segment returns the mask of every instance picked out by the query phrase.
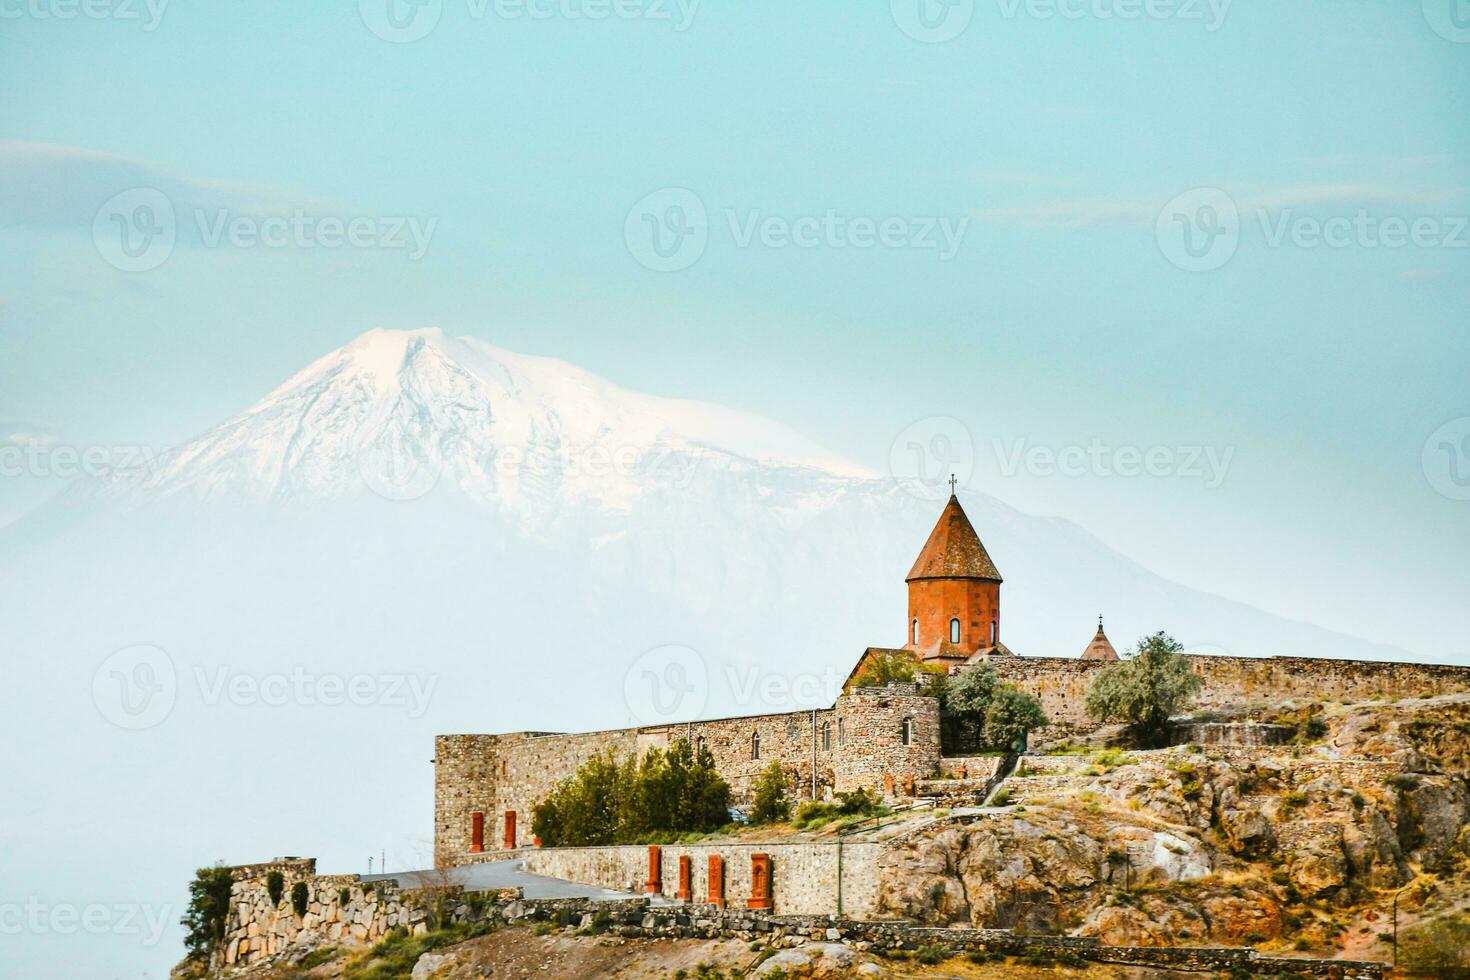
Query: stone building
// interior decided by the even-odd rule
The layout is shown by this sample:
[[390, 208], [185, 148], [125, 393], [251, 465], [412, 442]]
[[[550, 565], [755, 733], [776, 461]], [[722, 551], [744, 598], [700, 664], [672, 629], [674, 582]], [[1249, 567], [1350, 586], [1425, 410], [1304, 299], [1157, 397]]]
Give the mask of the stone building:
[[[450, 734], [435, 738], [435, 856], [440, 867], [472, 861], [482, 852], [531, 846], [530, 824], [533, 807], [594, 754], [606, 750], [633, 757], [681, 738], [709, 749], [737, 801], [749, 800], [756, 777], [773, 761], [781, 763], [796, 799], [819, 799], [857, 788], [873, 789], [889, 798], [915, 795], [916, 784], [961, 766], [965, 759], [943, 760], [939, 706], [920, 673], [915, 683], [863, 689], [852, 682], [866, 661], [877, 655], [902, 655], [954, 673], [981, 662], [1040, 701], [1051, 723], [1042, 736], [1068, 734], [1091, 726], [1084, 710], [1086, 690], [1098, 672], [1119, 661], [1101, 626], [1080, 658], [1017, 657], [1001, 642], [1000, 574], [953, 494], [906, 578], [909, 596], [905, 646], [867, 649], [859, 659], [842, 694], [825, 709], [583, 733]], [[1318, 659], [1194, 656], [1189, 659], [1204, 683], [1196, 702], [1202, 707], [1248, 703], [1264, 694], [1327, 698], [1394, 698], [1470, 690], [1470, 668]]]

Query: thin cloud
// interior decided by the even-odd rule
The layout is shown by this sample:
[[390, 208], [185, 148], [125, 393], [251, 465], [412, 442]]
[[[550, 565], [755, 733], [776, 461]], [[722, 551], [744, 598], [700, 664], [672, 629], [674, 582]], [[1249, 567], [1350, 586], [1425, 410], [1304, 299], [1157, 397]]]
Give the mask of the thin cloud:
[[62, 228], [89, 229], [98, 209], [114, 195], [137, 188], [152, 188], [163, 192], [179, 209], [226, 210], [239, 214], [278, 214], [299, 208], [318, 209], [329, 207], [325, 201], [280, 187], [225, 180], [190, 178], [155, 162], [70, 145], [8, 140], [0, 140], [0, 224], [48, 229]]
[[[1243, 213], [1329, 206], [1337, 208], [1399, 208], [1419, 212], [1426, 209], [1449, 208], [1464, 198], [1462, 188], [1428, 188], [1394, 184], [1340, 182], [1281, 185], [1248, 185], [1222, 186]], [[1124, 225], [1151, 225], [1169, 201], [1187, 188], [1178, 188], [1143, 196], [1052, 198], [1031, 203], [970, 209], [968, 213], [977, 220], [995, 224], [1008, 224], [1035, 229], [1066, 231], [1095, 226]]]

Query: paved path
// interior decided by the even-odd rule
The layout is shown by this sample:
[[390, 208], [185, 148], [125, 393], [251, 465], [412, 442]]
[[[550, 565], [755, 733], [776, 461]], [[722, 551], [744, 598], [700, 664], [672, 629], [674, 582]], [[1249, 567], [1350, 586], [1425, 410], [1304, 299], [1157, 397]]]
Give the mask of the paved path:
[[524, 861], [508, 859], [458, 867], [446, 871], [422, 870], [360, 876], [362, 881], [377, 881], [395, 879], [404, 887], [409, 888], [447, 884], [463, 886], [467, 891], [477, 891], [520, 887], [526, 899], [571, 898], [586, 898], [602, 900], [637, 897], [630, 894], [528, 873], [524, 869]]

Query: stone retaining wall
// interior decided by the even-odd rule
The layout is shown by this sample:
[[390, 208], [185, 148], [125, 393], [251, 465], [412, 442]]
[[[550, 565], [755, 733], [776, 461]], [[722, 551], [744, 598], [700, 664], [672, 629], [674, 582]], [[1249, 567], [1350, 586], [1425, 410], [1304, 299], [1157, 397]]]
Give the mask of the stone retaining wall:
[[[872, 842], [843, 843], [840, 850], [835, 843], [667, 845], [658, 848], [661, 884], [657, 894], [673, 899], [678, 888], [679, 857], [690, 857], [693, 898], [703, 902], [709, 895], [709, 856], [716, 855], [724, 858], [724, 894], [728, 907], [744, 907], [752, 894], [752, 854], [770, 855], [773, 909], [776, 914], [844, 914], [866, 918], [877, 914], [880, 880], [877, 863], [883, 844]], [[641, 846], [561, 848], [523, 852], [528, 872], [636, 894], [643, 892], [650, 866], [649, 847]]]
[[[957, 953], [980, 950], [1007, 955], [1076, 957], [1089, 961], [1183, 970], [1239, 971], [1250, 975], [1307, 978], [1311, 980], [1383, 980], [1386, 964], [1359, 961], [1266, 957], [1249, 948], [1209, 947], [1118, 947], [1101, 945], [1096, 939], [1059, 936], [1025, 936], [1007, 930], [934, 928], [820, 915], [783, 915], [687, 904], [651, 906], [647, 898], [610, 901], [575, 899], [529, 900], [496, 893], [483, 902], [471, 902], [461, 895], [451, 895], [445, 904], [447, 921], [482, 922], [491, 927], [547, 922], [589, 933], [607, 932], [624, 937], [735, 939], [791, 948], [811, 941], [840, 942], [861, 950], [915, 949], [936, 944]], [[326, 943], [319, 935], [302, 931], [276, 946], [273, 953], [251, 954], [224, 968], [228, 973], [249, 963], [293, 961]], [[347, 945], [362, 943], [350, 934], [342, 940]]]

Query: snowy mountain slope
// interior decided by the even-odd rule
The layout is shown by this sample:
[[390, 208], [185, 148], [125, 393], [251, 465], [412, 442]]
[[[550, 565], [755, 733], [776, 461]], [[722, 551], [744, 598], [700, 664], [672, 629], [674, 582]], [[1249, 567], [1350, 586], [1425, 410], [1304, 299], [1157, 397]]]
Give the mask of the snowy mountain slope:
[[736, 467], [757, 465], [816, 466], [836, 476], [874, 476], [825, 452], [798, 435], [771, 422], [709, 404], [661, 398], [628, 391], [562, 361], [514, 354], [470, 338], [449, 338], [436, 328], [407, 332], [372, 331], [307, 367], [245, 412], [172, 453], [146, 479], [121, 481], [113, 489], [139, 498], [191, 492], [197, 496], [289, 500], [337, 498], [365, 488], [394, 500], [421, 496], [443, 479], [473, 498], [525, 512], [549, 505], [552, 497], [626, 510], [642, 495], [642, 480], [678, 478], [692, 456], [702, 465]]

